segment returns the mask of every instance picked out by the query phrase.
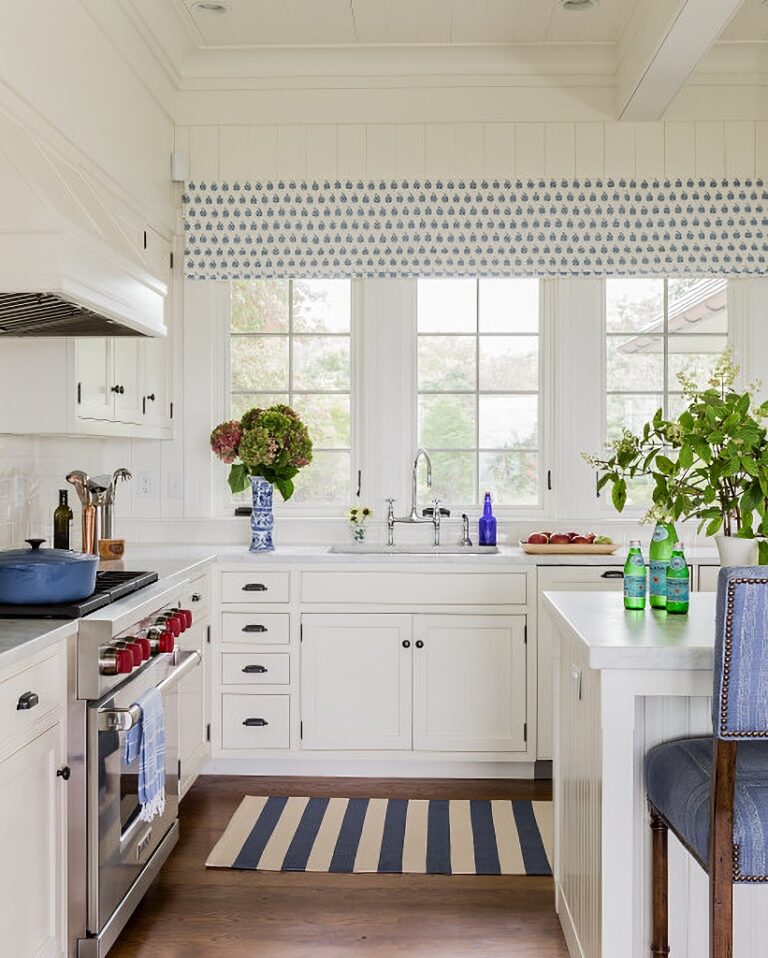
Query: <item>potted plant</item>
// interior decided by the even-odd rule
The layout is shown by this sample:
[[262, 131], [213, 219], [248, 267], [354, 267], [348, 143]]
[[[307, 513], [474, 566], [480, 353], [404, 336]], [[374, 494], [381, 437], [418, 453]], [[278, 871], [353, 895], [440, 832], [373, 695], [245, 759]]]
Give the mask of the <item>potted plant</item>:
[[373, 515], [372, 509], [367, 506], [353, 506], [348, 510], [347, 517], [352, 527], [353, 541], [361, 543], [365, 541], [367, 530], [365, 524], [368, 519]]
[[252, 537], [250, 552], [273, 551], [272, 531], [274, 522], [272, 510], [274, 485], [287, 502], [294, 492], [293, 480], [301, 468], [312, 462], [312, 443], [305, 425], [290, 406], [279, 404], [266, 409], [252, 408], [240, 420], [226, 421], [215, 427], [210, 436], [211, 448], [217, 457], [231, 466], [228, 481], [232, 492], [236, 494], [245, 491], [250, 484], [252, 495], [251, 529]]
[[730, 350], [726, 350], [717, 362], [707, 385], [701, 389], [687, 373], [677, 376], [689, 405], [675, 420], [666, 420], [659, 409], [651, 422], [645, 424], [639, 435], [625, 429], [621, 438], [613, 443], [609, 457], [585, 456], [599, 472], [598, 490], [611, 484], [613, 505], [621, 513], [627, 501], [627, 483], [641, 477], [653, 481], [652, 506], [646, 518], [670, 522], [695, 518], [708, 535], [715, 536], [722, 565], [752, 565], [758, 561], [758, 538], [760, 561], [768, 561], [765, 538], [768, 534], [768, 441], [765, 423], [768, 412], [768, 403], [754, 406], [754, 385], [742, 393], [733, 386], [739, 369], [733, 363]]

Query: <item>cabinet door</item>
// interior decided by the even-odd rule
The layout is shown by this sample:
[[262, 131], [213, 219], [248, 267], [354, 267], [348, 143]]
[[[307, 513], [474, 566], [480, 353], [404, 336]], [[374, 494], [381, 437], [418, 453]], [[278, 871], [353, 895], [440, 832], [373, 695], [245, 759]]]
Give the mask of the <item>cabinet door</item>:
[[142, 423], [154, 426], [166, 426], [170, 418], [169, 407], [171, 371], [170, 357], [171, 353], [169, 340], [165, 338], [145, 338], [139, 344], [140, 375], [141, 383], [140, 389], [141, 419]]
[[411, 748], [411, 678], [412, 658], [411, 617], [407, 615], [371, 614], [321, 615], [302, 616], [301, 675], [301, 691], [303, 734], [302, 746], [306, 749], [355, 749], [402, 750]]
[[3, 954], [20, 958], [62, 958], [66, 953], [65, 931], [66, 897], [66, 782], [55, 773], [63, 764], [65, 754], [63, 724], [59, 722], [0, 762], [0, 847], [2, 851], [2, 868], [0, 872], [0, 924]]
[[86, 337], [77, 339], [75, 345], [75, 360], [78, 398], [77, 413], [80, 418], [112, 421], [114, 417], [114, 395], [113, 391], [111, 342], [108, 338]]
[[525, 751], [526, 693], [525, 616], [424, 615], [414, 617], [413, 690], [414, 748], [424, 750], [451, 751]]
[[621, 565], [611, 566], [574, 566], [538, 567], [539, 609], [537, 635], [537, 687], [538, 693], [537, 716], [537, 758], [541, 760], [551, 760], [553, 756], [553, 725], [554, 713], [553, 690], [554, 646], [556, 635], [553, 624], [542, 604], [541, 595], [547, 591], [623, 591], [623, 573]]
[[198, 650], [202, 652], [203, 660], [200, 667], [194, 669], [178, 683], [179, 735], [180, 782], [179, 789], [181, 798], [194, 782], [208, 757], [209, 749], [207, 738], [207, 682], [210, 647], [207, 643], [207, 622], [201, 621], [191, 630], [183, 634], [178, 641], [179, 647], [185, 651]]
[[142, 419], [142, 405], [140, 391], [139, 358], [140, 340], [135, 337], [122, 337], [112, 339], [113, 355], [113, 372], [114, 384], [119, 389], [115, 396], [115, 420], [124, 423], [140, 423]]

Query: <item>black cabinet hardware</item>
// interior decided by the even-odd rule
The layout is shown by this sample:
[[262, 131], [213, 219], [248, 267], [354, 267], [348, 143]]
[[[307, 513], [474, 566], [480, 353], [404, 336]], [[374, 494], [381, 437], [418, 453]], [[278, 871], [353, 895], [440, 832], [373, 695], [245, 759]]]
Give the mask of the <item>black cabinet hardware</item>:
[[548, 490], [552, 490], [552, 475], [551, 470], [547, 470], [547, 486]]
[[246, 674], [266, 674], [268, 671], [268, 669], [262, 665], [258, 664], [250, 664], [242, 668], [242, 672]]
[[268, 591], [267, 586], [262, 583], [248, 583], [242, 587], [242, 591], [251, 592], [264, 592]]
[[17, 703], [16, 710], [28, 710], [33, 708], [39, 704], [39, 697], [36, 692], [28, 691], [21, 695]]
[[406, 639], [407, 640], [403, 640], [402, 645], [403, 649], [409, 649], [411, 645], [410, 641]]
[[191, 601], [194, 602], [200, 602], [202, 599], [202, 595], [199, 593], [193, 593], [191, 597]]
[[125, 391], [125, 387], [121, 385], [115, 385], [111, 387], [111, 392], [120, 395], [124, 395]]
[[601, 578], [608, 579], [624, 579], [624, 574], [622, 570], [607, 570], [601, 573]]
[[269, 724], [267, 720], [263, 718], [246, 718], [242, 724], [247, 727], [263, 727]]
[[77, 403], [80, 404], [82, 403], [82, 383], [78, 381], [77, 386]]
[[67, 765], [62, 768], [57, 770], [56, 775], [61, 778], [65, 781], [69, 781], [71, 774], [71, 770]]
[[422, 649], [424, 646], [424, 642], [421, 640], [417, 640], [415, 643], [415, 647], [418, 649]]
[[154, 393], [150, 394], [148, 394], [145, 398], [149, 401], [150, 401], [154, 402], [156, 398]]
[[262, 624], [247, 624], [241, 629], [245, 633], [266, 633], [268, 630], [268, 628]]

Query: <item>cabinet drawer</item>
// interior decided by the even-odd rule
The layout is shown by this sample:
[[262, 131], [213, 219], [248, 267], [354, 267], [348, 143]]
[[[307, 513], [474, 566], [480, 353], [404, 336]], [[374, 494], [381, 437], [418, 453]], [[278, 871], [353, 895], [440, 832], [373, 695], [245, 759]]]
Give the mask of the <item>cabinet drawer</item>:
[[252, 750], [289, 748], [290, 740], [290, 699], [289, 695], [223, 694], [222, 699], [222, 744], [225, 749], [245, 749]]
[[290, 656], [286, 653], [261, 653], [256, 650], [252, 653], [223, 653], [222, 658], [222, 683], [227, 684], [251, 684], [256, 685], [271, 684], [288, 684], [290, 680], [289, 663]]
[[[0, 739], [9, 738], [21, 733], [35, 724], [42, 715], [58, 707], [64, 707], [66, 700], [66, 654], [62, 651], [22, 671], [16, 673], [0, 683]], [[35, 701], [27, 692], [37, 697], [37, 703], [26, 709], [20, 709], [17, 706], [24, 695], [31, 703]]]
[[607, 566], [563, 566], [538, 568], [538, 586], [540, 592], [549, 591], [623, 591], [623, 565]]
[[290, 574], [286, 572], [262, 572], [255, 570], [249, 573], [233, 572], [222, 572], [222, 602], [227, 603], [250, 604], [263, 603], [288, 603], [290, 596]]
[[410, 571], [398, 572], [356, 572], [350, 573], [304, 572], [302, 576], [302, 602], [307, 603], [383, 604], [392, 605], [477, 605], [526, 604], [526, 573], [485, 573], [477, 574], [420, 572], [415, 575]]
[[290, 640], [290, 616], [285, 613], [239, 613], [227, 612], [222, 615], [222, 643], [271, 644], [288, 644]]

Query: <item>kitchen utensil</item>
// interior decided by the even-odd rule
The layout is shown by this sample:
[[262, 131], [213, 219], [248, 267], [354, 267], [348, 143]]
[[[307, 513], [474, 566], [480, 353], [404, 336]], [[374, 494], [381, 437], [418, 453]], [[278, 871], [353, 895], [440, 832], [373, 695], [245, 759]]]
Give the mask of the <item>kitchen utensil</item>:
[[88, 483], [89, 479], [88, 475], [84, 472], [80, 470], [75, 470], [66, 475], [66, 481], [74, 486], [77, 492], [81, 505], [86, 506], [89, 502]]
[[40, 549], [44, 539], [28, 539], [31, 548], [0, 552], [0, 603], [16, 605], [35, 604], [51, 604], [78, 601], [92, 594], [94, 590], [99, 560], [97, 556], [63, 550]]
[[83, 553], [95, 555], [97, 552], [97, 546], [100, 535], [100, 531], [98, 527], [98, 512], [96, 506], [89, 503], [83, 504], [82, 515], [82, 542], [81, 546]]

